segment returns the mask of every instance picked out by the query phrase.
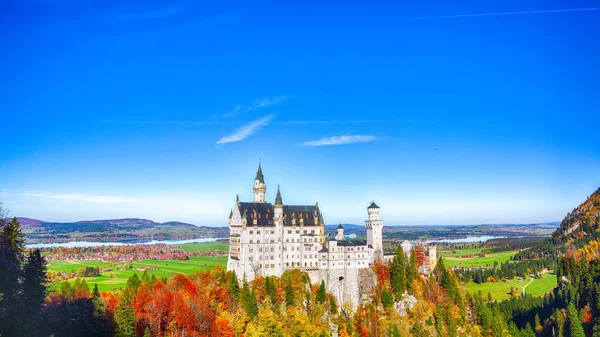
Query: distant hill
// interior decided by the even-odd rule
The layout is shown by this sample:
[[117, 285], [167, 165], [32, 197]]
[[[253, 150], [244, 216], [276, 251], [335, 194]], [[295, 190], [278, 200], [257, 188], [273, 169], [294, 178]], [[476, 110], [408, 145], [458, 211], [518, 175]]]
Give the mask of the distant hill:
[[551, 237], [537, 245], [526, 251], [521, 252], [514, 257], [517, 259], [535, 259], [545, 257], [552, 258], [564, 253], [571, 247], [579, 248], [596, 239], [600, 238], [600, 187], [582, 203], [572, 211], [566, 215], [556, 230], [552, 233]]
[[156, 239], [164, 240], [177, 239], [187, 239], [205, 237], [228, 237], [230, 230], [226, 227], [214, 227], [198, 226], [188, 223], [173, 221], [161, 223], [146, 219], [130, 218], [98, 220], [89, 220], [74, 222], [51, 222], [23, 217], [17, 217], [22, 226], [27, 239], [28, 243], [44, 242], [91, 241], [104, 241], [111, 242], [118, 241]]
[[600, 187], [580, 205], [571, 212], [564, 218], [559, 226], [550, 239], [551, 243], [558, 245], [574, 245], [579, 248], [592, 240], [600, 237]]

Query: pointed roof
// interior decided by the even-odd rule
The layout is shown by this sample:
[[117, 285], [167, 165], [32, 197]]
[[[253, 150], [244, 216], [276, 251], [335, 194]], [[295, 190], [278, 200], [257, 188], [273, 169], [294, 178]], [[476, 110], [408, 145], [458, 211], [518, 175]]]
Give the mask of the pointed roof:
[[280, 191], [279, 184], [278, 187], [275, 203], [274, 205], [283, 205], [281, 196]]
[[230, 212], [229, 219], [231, 219], [233, 214], [233, 213], [232, 209]]
[[264, 184], [264, 177], [262, 172], [261, 163], [259, 160], [259, 164], [255, 179], [256, 180], [260, 181], [259, 182]]
[[340, 223], [337, 228], [338, 229], [343, 229], [344, 228], [341, 223]]
[[374, 202], [373, 200], [368, 208], [369, 209], [377, 209], [379, 208]]

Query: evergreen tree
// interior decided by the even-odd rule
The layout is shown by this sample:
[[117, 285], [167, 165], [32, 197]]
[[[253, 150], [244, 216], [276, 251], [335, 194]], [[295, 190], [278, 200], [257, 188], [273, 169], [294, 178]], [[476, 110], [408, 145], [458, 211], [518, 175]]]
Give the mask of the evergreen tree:
[[316, 295], [316, 301], [320, 303], [326, 302], [325, 301], [326, 297], [326, 293], [325, 282], [322, 280], [320, 284], [319, 288]]
[[407, 281], [406, 276], [406, 259], [403, 251], [401, 246], [397, 246], [396, 253], [393, 259], [390, 272], [392, 290], [397, 300], [400, 300], [406, 288]]
[[581, 320], [574, 304], [572, 302], [567, 306], [568, 318], [568, 330], [567, 337], [585, 337], [585, 334]]
[[389, 336], [392, 337], [401, 337], [398, 327], [396, 324], [393, 324], [389, 330]]
[[150, 331], [148, 327], [146, 327], [146, 330], [145, 328], [143, 337], [152, 337]]
[[381, 295], [381, 301], [384, 308], [389, 308], [393, 307], [394, 303], [394, 301], [392, 293], [386, 289], [383, 289]]
[[95, 283], [94, 286], [92, 293], [92, 297], [95, 298], [100, 298], [100, 295], [97, 283]]
[[147, 271], [148, 270], [144, 270], [144, 271], [141, 278], [141, 283], [144, 284], [148, 284], [150, 281], [150, 277]]
[[232, 271], [229, 276], [228, 285], [229, 291], [231, 295], [234, 300], [238, 300], [239, 298], [240, 293], [239, 282], [236, 275], [235, 271]]
[[129, 277], [127, 281], [126, 288], [134, 293], [137, 293], [137, 291], [140, 285], [141, 285], [141, 281], [137, 275], [137, 273], [136, 273]]
[[136, 337], [136, 324], [133, 304], [134, 300], [134, 296], [132, 292], [128, 289], [126, 289], [123, 294], [123, 295], [118, 304], [114, 315], [115, 319], [116, 329], [116, 337]]
[[410, 291], [412, 294], [412, 287], [413, 281], [417, 279], [419, 274], [418, 269], [418, 262], [416, 256], [416, 249], [413, 248], [412, 252], [409, 259], [406, 269], [406, 289]]
[[294, 306], [296, 301], [294, 291], [290, 280], [286, 283], [285, 292], [285, 296], [286, 306]]
[[248, 316], [251, 318], [253, 318], [257, 316], [259, 311], [258, 304], [255, 293], [253, 288], [253, 290], [247, 296], [245, 308]]
[[275, 304], [277, 299], [277, 294], [275, 285], [274, 280], [270, 277], [266, 277], [265, 280], [265, 289], [267, 294], [270, 298], [272, 304]]
[[42, 307], [46, 293], [46, 260], [42, 257], [39, 249], [34, 249], [28, 256], [23, 271], [23, 281], [22, 286], [23, 290], [21, 298], [20, 305], [22, 311], [20, 317], [23, 323], [21, 330], [24, 336], [32, 336], [36, 335], [38, 330], [42, 312]]
[[[2, 218], [2, 226], [0, 229], [0, 322], [12, 322], [12, 324], [0, 324], [0, 335], [5, 336], [14, 336], [18, 335], [20, 330], [19, 311], [22, 288], [20, 284], [22, 280], [22, 271], [21, 267], [24, 261], [24, 236], [19, 223], [15, 217], [10, 222], [6, 223]], [[4, 216], [4, 211], [0, 208], [0, 215]]]

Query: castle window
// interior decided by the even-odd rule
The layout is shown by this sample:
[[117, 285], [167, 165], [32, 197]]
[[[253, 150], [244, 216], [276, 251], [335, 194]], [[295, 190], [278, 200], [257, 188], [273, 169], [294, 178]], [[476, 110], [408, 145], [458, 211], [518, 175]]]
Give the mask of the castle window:
[[260, 234], [260, 230], [257, 230], [257, 234]]
[[249, 243], [253, 243], [253, 242], [252, 238], [250, 241], [249, 239]]
[[292, 234], [292, 230], [288, 230], [288, 234]]
[[250, 230], [249, 233], [250, 234], [252, 235], [253, 234], [253, 230]]
[[274, 234], [276, 232], [273, 230], [271, 230], [271, 234]]

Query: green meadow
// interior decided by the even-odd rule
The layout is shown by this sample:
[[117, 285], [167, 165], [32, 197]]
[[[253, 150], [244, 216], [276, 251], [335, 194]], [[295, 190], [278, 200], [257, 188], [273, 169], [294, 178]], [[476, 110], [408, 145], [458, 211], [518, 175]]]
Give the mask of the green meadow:
[[438, 255], [444, 258], [444, 265], [447, 267], [480, 267], [493, 266], [494, 262], [501, 263], [509, 261], [518, 251], [518, 250], [505, 251], [485, 254], [485, 257], [476, 256], [468, 258], [462, 258], [460, 257], [469, 254], [479, 254], [484, 248], [474, 248], [470, 249], [455, 250], [455, 252], [443, 250], [438, 251]]
[[[133, 268], [126, 270], [115, 270], [108, 272], [102, 272], [102, 276], [84, 278], [91, 288], [96, 282], [100, 291], [112, 291], [124, 287], [128, 278], [137, 273], [140, 278], [143, 272], [136, 269], [140, 266], [146, 267], [151, 266], [155, 266], [156, 270], [148, 270], [148, 275], [154, 275], [158, 278], [163, 277], [169, 277], [178, 274], [190, 275], [203, 270], [209, 270], [217, 266], [226, 266], [227, 256], [209, 257], [205, 255], [200, 257], [191, 257], [188, 261], [170, 260], [147, 260], [137, 261], [132, 263]], [[78, 268], [93, 267], [97, 267], [104, 268], [112, 264], [106, 262], [90, 260], [76, 260], [62, 261], [50, 260], [48, 263], [48, 271], [74, 273]], [[50, 289], [54, 288], [58, 284], [51, 284]]]
[[215, 241], [217, 242], [195, 243], [190, 243], [179, 245], [178, 248], [182, 250], [194, 252], [199, 252], [212, 251], [219, 250], [225, 253], [228, 251], [229, 245], [227, 241]]
[[542, 278], [538, 279], [533, 279], [529, 277], [520, 282], [518, 278], [515, 278], [511, 280], [501, 280], [497, 282], [488, 282], [479, 284], [472, 282], [466, 284], [467, 291], [474, 293], [481, 291], [482, 295], [486, 296], [489, 292], [494, 300], [503, 300], [511, 297], [510, 291], [512, 287], [517, 288], [521, 294], [524, 286], [527, 294], [534, 296], [541, 296], [551, 291], [557, 284], [557, 279], [554, 273], [549, 272], [542, 274]]

